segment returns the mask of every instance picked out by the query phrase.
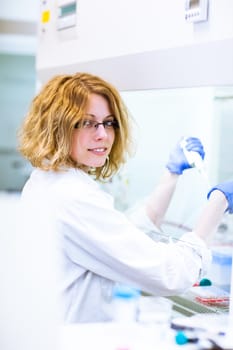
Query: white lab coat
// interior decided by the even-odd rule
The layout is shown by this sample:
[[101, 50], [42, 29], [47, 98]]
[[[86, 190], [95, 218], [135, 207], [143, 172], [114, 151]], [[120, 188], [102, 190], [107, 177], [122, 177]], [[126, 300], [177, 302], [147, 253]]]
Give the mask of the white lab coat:
[[[76, 169], [72, 169], [62, 172], [47, 172], [35, 169], [22, 192], [22, 206], [30, 218], [36, 218], [36, 226], [41, 224], [46, 215], [50, 231], [52, 226], [59, 243], [58, 248], [61, 257], [62, 271], [60, 287], [62, 291], [62, 302], [65, 322], [90, 322], [107, 321], [111, 319], [111, 304], [112, 288], [116, 281], [139, 288], [140, 290], [162, 296], [167, 296], [181, 293], [195, 283], [210, 262], [210, 252], [206, 247], [203, 241], [193, 233], [183, 235], [182, 240], [194, 244], [194, 246], [181, 242], [174, 244], [168, 244], [155, 242], [143, 232], [142, 228], [149, 231], [155, 227], [146, 215], [143, 208], [130, 217], [134, 223], [123, 213], [115, 209], [112, 196], [102, 190], [97, 182], [84, 172]], [[33, 234], [33, 226], [30, 233]], [[43, 259], [43, 251], [40, 258]]]

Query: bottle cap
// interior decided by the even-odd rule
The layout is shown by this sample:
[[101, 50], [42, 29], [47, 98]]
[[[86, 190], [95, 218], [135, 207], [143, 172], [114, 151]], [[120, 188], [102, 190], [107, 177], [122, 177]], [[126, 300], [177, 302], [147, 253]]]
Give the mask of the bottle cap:
[[113, 293], [113, 297], [118, 298], [128, 299], [137, 298], [140, 296], [140, 291], [134, 288], [128, 286], [122, 285], [118, 285], [114, 287]]

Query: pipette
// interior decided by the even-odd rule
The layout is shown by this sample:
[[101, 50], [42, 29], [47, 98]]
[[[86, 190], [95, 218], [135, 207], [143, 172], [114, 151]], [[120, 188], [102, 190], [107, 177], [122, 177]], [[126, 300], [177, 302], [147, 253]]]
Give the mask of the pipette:
[[209, 181], [208, 177], [203, 160], [198, 152], [192, 151], [188, 151], [186, 147], [187, 143], [187, 138], [185, 137], [181, 140], [180, 145], [181, 147], [187, 160], [191, 167], [195, 167], [205, 180], [209, 188]]

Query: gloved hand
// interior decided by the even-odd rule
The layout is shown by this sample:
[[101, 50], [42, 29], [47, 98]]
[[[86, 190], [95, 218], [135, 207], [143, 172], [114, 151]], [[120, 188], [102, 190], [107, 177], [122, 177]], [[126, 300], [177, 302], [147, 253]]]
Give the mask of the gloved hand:
[[208, 200], [211, 194], [214, 190], [218, 190], [222, 192], [225, 196], [228, 202], [228, 207], [226, 210], [226, 212], [233, 213], [233, 181], [229, 181], [231, 182], [227, 182], [221, 183], [215, 186], [211, 189], [207, 195], [207, 198]]
[[[166, 166], [171, 173], [182, 174], [185, 169], [187, 169], [192, 168], [185, 156], [181, 146], [181, 144], [180, 146], [181, 140], [177, 143], [177, 144], [173, 151], [170, 153], [169, 160]], [[198, 138], [194, 137], [190, 137], [186, 139], [186, 148], [188, 151], [192, 151], [197, 152], [199, 153], [202, 159], [204, 159], [205, 154], [203, 146], [201, 142]]]

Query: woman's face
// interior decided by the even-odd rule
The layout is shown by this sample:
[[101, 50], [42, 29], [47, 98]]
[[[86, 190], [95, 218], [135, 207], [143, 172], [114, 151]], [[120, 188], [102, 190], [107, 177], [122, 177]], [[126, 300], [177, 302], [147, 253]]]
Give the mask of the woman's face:
[[115, 138], [115, 130], [113, 126], [111, 128], [111, 123], [103, 125], [97, 123], [102, 123], [108, 121], [113, 121], [114, 117], [111, 113], [108, 102], [104, 97], [98, 94], [91, 94], [87, 106], [85, 114], [82, 121], [78, 123], [78, 127], [74, 129], [72, 138], [71, 151], [71, 156], [73, 160], [82, 165], [90, 167], [102, 167], [105, 163], [106, 159], [110, 152]]

